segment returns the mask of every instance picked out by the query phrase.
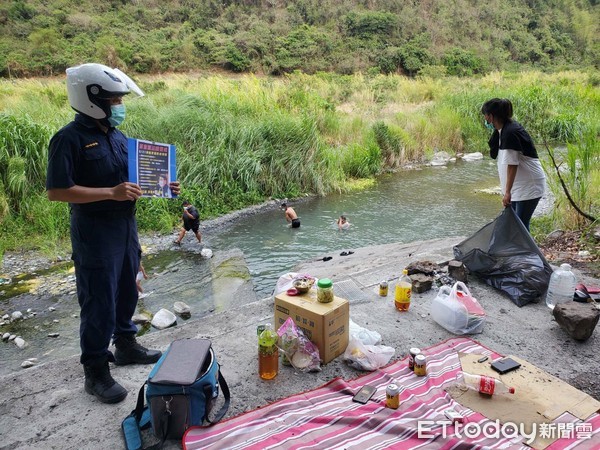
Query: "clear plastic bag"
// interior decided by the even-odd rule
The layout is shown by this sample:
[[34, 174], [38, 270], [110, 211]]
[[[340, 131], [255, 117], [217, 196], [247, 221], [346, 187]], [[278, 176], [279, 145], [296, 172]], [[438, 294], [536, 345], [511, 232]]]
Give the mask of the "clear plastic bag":
[[465, 334], [476, 334], [482, 332], [485, 321], [485, 312], [479, 303], [471, 294], [467, 286], [461, 282], [456, 282], [452, 288], [448, 286], [443, 286], [439, 289], [438, 293], [431, 303], [430, 313], [435, 321], [450, 332], [460, 335]]
[[379, 332], [369, 330], [365, 328], [360, 326], [354, 322], [350, 318], [349, 323], [349, 333], [350, 337], [354, 337], [360, 340], [363, 344], [368, 345], [377, 345], [381, 340], [381, 336]]
[[309, 340], [305, 337], [301, 329], [298, 328], [292, 318], [288, 317], [284, 323], [280, 327], [277, 331], [279, 338], [278, 343], [278, 347], [283, 353], [285, 358], [287, 358], [288, 365], [292, 365], [294, 368], [303, 372], [320, 371], [320, 357], [318, 348]]
[[350, 366], [359, 370], [373, 371], [384, 366], [388, 363], [395, 352], [395, 348], [382, 345], [365, 345], [360, 340], [355, 337], [351, 337], [344, 354], [344, 359]]

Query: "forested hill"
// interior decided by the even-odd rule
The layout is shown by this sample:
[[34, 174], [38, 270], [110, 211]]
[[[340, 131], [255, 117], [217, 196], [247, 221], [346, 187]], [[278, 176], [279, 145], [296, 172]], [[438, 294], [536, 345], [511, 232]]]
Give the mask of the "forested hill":
[[550, 71], [566, 69], [597, 69], [600, 65], [600, 0], [245, 0], [13, 0], [0, 3], [0, 76], [9, 77], [58, 74], [73, 64], [94, 61], [143, 73], [220, 68], [231, 71], [277, 74], [298, 70], [306, 72], [331, 71], [340, 73], [367, 72], [442, 75], [469, 75], [496, 70], [518, 70], [532, 68]]

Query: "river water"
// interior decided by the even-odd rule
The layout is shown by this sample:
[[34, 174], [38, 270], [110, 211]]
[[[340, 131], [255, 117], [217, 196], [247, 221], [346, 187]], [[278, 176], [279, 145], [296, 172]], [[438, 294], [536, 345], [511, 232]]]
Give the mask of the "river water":
[[[203, 243], [215, 253], [212, 259], [203, 258], [193, 236], [189, 233], [183, 246], [144, 256], [144, 264], [151, 278], [143, 283], [149, 296], [139, 303], [138, 313], [142, 309], [155, 313], [162, 307], [172, 310], [173, 302], [179, 300], [191, 305], [194, 319], [229, 308], [232, 301], [237, 304], [270, 296], [279, 277], [301, 262], [325, 256], [340, 258], [340, 253], [361, 247], [396, 242], [404, 243], [453, 236], [469, 236], [501, 213], [501, 197], [477, 191], [495, 188], [498, 184], [495, 164], [488, 160], [471, 162], [458, 161], [445, 167], [428, 167], [383, 175], [368, 189], [346, 194], [335, 194], [322, 198], [310, 198], [290, 202], [303, 222], [299, 229], [289, 229], [281, 209], [260, 209], [223, 226], [209, 227], [203, 234]], [[36, 358], [40, 362], [79, 354], [79, 312], [71, 263], [52, 272], [63, 285], [58, 294], [44, 289], [48, 284], [42, 272], [28, 274], [29, 281], [38, 284], [38, 289], [26, 290], [18, 295], [7, 293], [12, 289], [24, 286], [23, 281], [0, 287], [0, 303], [2, 314], [17, 310], [38, 312], [35, 317], [0, 327], [0, 334], [7, 332], [24, 337], [29, 345], [23, 350], [8, 342], [0, 342], [0, 374], [14, 372], [26, 358]], [[351, 225], [348, 230], [339, 231], [334, 221], [342, 214], [346, 215]], [[154, 328], [146, 327], [143, 332], [153, 332]], [[246, 280], [249, 271], [251, 283]]]
[[[240, 248], [245, 255], [258, 297], [262, 298], [271, 294], [280, 275], [287, 272], [297, 263], [323, 256], [339, 257], [340, 252], [360, 247], [396, 242], [403, 243], [452, 236], [469, 236], [498, 215], [502, 209], [500, 196], [477, 192], [482, 189], [492, 189], [499, 185], [495, 163], [489, 160], [471, 162], [459, 161], [446, 167], [426, 167], [421, 170], [408, 170], [381, 176], [373, 187], [349, 194], [335, 194], [325, 197], [289, 202], [301, 219], [301, 227], [297, 229], [288, 228], [282, 210], [276, 209], [245, 217], [224, 230], [203, 234], [203, 241], [214, 251], [234, 247]], [[349, 230], [339, 231], [334, 221], [343, 213], [351, 224]]]

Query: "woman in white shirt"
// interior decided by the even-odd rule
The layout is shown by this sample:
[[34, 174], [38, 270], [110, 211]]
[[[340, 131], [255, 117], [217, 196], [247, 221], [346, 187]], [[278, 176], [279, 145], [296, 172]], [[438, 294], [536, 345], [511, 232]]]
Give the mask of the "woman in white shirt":
[[490, 151], [490, 156], [497, 161], [499, 175], [503, 197], [502, 201], [504, 207], [511, 206], [525, 226], [529, 230], [530, 220], [545, 190], [545, 175], [538, 157], [537, 151], [530, 136], [522, 125], [512, 119], [513, 113], [512, 103], [507, 99], [494, 98], [484, 103], [480, 111], [484, 115], [486, 127], [494, 130], [489, 141]]

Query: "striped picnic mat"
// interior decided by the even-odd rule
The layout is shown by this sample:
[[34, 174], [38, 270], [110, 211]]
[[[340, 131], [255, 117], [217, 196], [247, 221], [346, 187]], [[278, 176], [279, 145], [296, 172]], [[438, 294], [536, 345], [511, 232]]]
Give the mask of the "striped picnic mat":
[[[479, 449], [483, 448], [514, 449], [528, 449], [523, 436], [502, 437], [502, 433], [494, 433], [492, 427], [477, 435], [476, 430], [485, 430], [484, 425], [493, 426], [494, 422], [454, 401], [443, 389], [454, 383], [461, 367], [458, 352], [488, 355], [493, 359], [500, 356], [472, 339], [453, 338], [423, 350], [427, 357], [428, 377], [418, 377], [408, 369], [406, 358], [381, 369], [350, 381], [337, 378], [317, 389], [292, 396], [209, 427], [191, 427], [183, 437], [183, 448], [187, 450], [208, 449], [295, 449], [358, 449]], [[567, 413], [556, 420], [571, 426], [569, 434], [555, 442], [547, 449], [600, 449], [600, 415], [594, 414], [584, 423]], [[445, 420], [444, 410], [450, 408], [461, 412], [474, 433], [468, 433], [465, 423], [462, 429], [436, 423]], [[400, 406], [396, 411], [385, 407], [385, 389], [392, 381], [404, 388], [400, 396]], [[377, 390], [371, 401], [364, 405], [352, 401], [353, 394], [365, 384], [376, 385]], [[575, 422], [583, 426], [575, 436]]]

